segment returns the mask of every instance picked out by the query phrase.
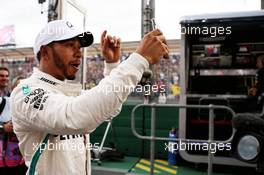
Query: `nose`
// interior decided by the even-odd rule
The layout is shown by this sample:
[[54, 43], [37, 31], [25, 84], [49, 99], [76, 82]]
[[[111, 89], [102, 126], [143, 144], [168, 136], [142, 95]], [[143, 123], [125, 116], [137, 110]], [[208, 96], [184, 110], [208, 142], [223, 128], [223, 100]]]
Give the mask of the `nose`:
[[73, 54], [75, 55], [72, 55], [76, 58], [81, 58], [82, 56], [81, 47], [79, 41], [75, 41], [75, 42], [72, 48], [73, 50]]
[[82, 53], [80, 48], [78, 48], [77, 50], [76, 48], [75, 55], [74, 56], [79, 59], [82, 57]]
[[81, 47], [80, 42], [81, 41], [77, 40], [74, 45], [74, 49], [75, 57], [79, 58], [79, 60], [82, 56]]

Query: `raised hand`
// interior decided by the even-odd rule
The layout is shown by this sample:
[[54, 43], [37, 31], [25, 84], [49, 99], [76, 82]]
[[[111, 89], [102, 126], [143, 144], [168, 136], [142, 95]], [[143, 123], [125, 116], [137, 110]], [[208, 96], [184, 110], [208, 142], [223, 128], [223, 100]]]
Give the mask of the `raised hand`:
[[119, 61], [121, 54], [121, 50], [120, 45], [121, 44], [120, 38], [115, 37], [117, 36], [113, 36], [107, 35], [107, 31], [104, 31], [101, 36], [101, 43], [102, 53], [104, 57], [106, 62], [109, 63], [114, 63]]
[[148, 33], [147, 33], [141, 41], [139, 45], [136, 50], [136, 52], [146, 58], [150, 64], [154, 64], [160, 60], [160, 58], [169, 58], [168, 53], [169, 55], [169, 51], [167, 43], [165, 37], [164, 37], [162, 32], [158, 29], [156, 29], [152, 31]]

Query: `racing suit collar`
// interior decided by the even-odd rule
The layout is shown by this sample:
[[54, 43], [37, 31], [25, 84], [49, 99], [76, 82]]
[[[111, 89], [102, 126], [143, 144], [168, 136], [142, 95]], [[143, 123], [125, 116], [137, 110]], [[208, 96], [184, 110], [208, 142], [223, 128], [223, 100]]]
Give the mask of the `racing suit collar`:
[[54, 89], [56, 89], [61, 91], [68, 95], [73, 96], [80, 95], [82, 88], [81, 84], [79, 83], [74, 82], [70, 81], [63, 81], [59, 80], [52, 76], [46, 73], [41, 71], [37, 68], [33, 68], [33, 75], [32, 73], [33, 78], [39, 79], [37, 80], [42, 82], [40, 84], [52, 87]]

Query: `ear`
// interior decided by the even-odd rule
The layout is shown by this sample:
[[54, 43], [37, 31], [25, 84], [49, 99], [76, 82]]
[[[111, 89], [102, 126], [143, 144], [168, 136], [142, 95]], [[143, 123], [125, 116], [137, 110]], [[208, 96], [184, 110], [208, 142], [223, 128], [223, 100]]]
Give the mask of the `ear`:
[[51, 52], [51, 48], [45, 45], [46, 46], [41, 46], [40, 50], [41, 54], [41, 59], [43, 59], [48, 60], [50, 56]]

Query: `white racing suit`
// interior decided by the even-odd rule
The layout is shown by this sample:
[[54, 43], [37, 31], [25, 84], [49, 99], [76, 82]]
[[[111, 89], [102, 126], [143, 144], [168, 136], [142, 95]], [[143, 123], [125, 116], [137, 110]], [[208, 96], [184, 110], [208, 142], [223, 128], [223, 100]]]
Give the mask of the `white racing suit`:
[[143, 73], [149, 66], [148, 62], [139, 54], [133, 52], [130, 57], [115, 68], [110, 72], [111, 65], [106, 66], [105, 73], [110, 75], [100, 81], [99, 85], [89, 90], [81, 92], [81, 86], [61, 81], [35, 68], [32, 75], [27, 79], [23, 80], [13, 91], [11, 95], [11, 109], [13, 126], [19, 141], [20, 150], [26, 162], [27, 167], [31, 163], [33, 155], [47, 134], [50, 134], [48, 142], [42, 153], [36, 166], [36, 175], [91, 175], [90, 155], [89, 148], [91, 148], [88, 135], [92, 131], [100, 124], [111, 116], [117, 115], [120, 110], [122, 104], [127, 98], [129, 94], [141, 79]]

